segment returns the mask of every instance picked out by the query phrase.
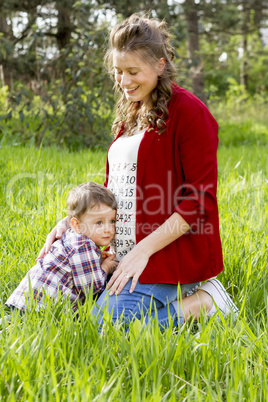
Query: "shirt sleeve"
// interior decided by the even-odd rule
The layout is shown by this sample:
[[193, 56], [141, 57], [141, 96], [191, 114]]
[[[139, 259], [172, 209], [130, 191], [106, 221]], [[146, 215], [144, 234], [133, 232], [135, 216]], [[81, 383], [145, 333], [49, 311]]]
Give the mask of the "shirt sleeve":
[[102, 270], [101, 265], [101, 257], [98, 253], [96, 249], [89, 243], [85, 243], [77, 249], [70, 259], [70, 263], [72, 268], [72, 273], [73, 277], [74, 285], [78, 292], [89, 292], [92, 286], [93, 288], [93, 294], [98, 293], [104, 289], [106, 283], [107, 277], [106, 273]]
[[218, 136], [218, 124], [208, 110], [205, 107], [194, 116], [188, 128], [183, 134], [179, 136], [179, 147], [181, 166], [183, 173], [183, 185], [180, 192], [176, 200], [174, 211], [178, 212], [192, 228], [198, 228], [202, 220], [206, 221], [211, 213], [217, 209], [217, 201], [216, 197], [217, 185], [217, 158]]

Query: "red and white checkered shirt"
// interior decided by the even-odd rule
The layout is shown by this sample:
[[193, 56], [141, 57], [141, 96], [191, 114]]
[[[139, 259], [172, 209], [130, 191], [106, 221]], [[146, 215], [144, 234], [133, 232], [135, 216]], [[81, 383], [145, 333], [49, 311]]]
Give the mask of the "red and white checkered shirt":
[[27, 303], [26, 299], [30, 291], [29, 286], [31, 287], [37, 304], [36, 308], [45, 307], [45, 295], [55, 299], [55, 302], [60, 294], [63, 298], [68, 298], [73, 302], [84, 299], [86, 293], [93, 286], [93, 294], [99, 293], [104, 289], [107, 278], [106, 274], [101, 267], [101, 252], [94, 242], [86, 236], [75, 233], [72, 229], [68, 229], [59, 240], [54, 242], [49, 252], [41, 259], [37, 263], [27, 274], [8, 299], [6, 303], [7, 306], [13, 306], [23, 311]]

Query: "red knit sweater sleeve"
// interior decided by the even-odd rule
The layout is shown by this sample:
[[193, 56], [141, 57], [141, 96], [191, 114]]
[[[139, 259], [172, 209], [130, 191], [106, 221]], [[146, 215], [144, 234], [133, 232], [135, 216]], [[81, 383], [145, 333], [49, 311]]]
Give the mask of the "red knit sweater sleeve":
[[217, 207], [216, 193], [217, 189], [217, 157], [218, 135], [218, 124], [205, 106], [203, 105], [191, 119], [190, 124], [184, 132], [178, 134], [178, 142], [180, 157], [180, 161], [184, 177], [182, 188], [176, 201], [176, 205], [174, 211], [178, 212], [187, 222], [191, 226], [197, 228], [202, 220], [205, 221], [208, 217]]

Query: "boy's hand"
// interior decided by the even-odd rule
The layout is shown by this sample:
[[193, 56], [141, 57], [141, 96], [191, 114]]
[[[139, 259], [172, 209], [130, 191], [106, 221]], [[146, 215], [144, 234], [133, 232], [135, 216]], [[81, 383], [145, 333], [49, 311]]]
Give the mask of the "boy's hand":
[[113, 273], [117, 267], [118, 263], [118, 261], [115, 261], [116, 254], [111, 254], [104, 251], [103, 250], [102, 254], [105, 253], [105, 256], [103, 256], [104, 259], [101, 265], [101, 267], [105, 272], [107, 275]]
[[107, 249], [101, 251], [102, 256], [102, 260], [104, 260], [108, 257], [114, 254], [108, 252]]

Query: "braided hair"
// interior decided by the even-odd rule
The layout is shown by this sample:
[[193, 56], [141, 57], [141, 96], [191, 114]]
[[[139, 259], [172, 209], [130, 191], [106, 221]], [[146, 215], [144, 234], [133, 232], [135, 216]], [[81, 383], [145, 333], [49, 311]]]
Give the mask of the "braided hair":
[[135, 14], [114, 27], [110, 33], [109, 48], [104, 59], [111, 75], [114, 76], [113, 65], [113, 55], [114, 51], [127, 53], [134, 52], [141, 59], [150, 65], [155, 65], [162, 57], [167, 61], [164, 70], [158, 78], [157, 84], [150, 95], [150, 103], [151, 107], [148, 111], [142, 101], [136, 102], [129, 102], [118, 82], [115, 82], [115, 90], [121, 94], [116, 106], [116, 115], [112, 129], [115, 136], [123, 123], [127, 135], [131, 135], [139, 119], [139, 129], [146, 128], [150, 125], [156, 129], [159, 134], [163, 133], [166, 129], [166, 125], [165, 121], [168, 115], [167, 105], [172, 95], [172, 83], [176, 75], [176, 71], [173, 63], [174, 55], [174, 51], [170, 42], [170, 35], [167, 29], [167, 24], [163, 21], [159, 21], [156, 19], [146, 19]]

